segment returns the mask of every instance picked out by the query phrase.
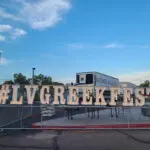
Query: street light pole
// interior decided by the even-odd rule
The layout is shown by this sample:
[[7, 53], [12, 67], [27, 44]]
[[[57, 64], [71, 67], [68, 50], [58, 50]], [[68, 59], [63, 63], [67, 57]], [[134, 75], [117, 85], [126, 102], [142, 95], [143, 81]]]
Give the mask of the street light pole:
[[32, 84], [34, 84], [34, 72], [36, 68], [34, 68], [36, 67], [32, 68]]
[[[34, 83], [34, 72], [36, 68], [34, 66], [32, 69], [32, 86]], [[32, 108], [32, 104], [31, 106], [31, 116], [33, 111]]]

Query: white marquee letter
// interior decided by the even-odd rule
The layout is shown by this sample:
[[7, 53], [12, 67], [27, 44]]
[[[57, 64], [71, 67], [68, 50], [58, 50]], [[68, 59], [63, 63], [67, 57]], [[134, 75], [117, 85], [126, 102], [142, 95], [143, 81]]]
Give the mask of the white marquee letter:
[[106, 105], [106, 100], [105, 102], [104, 95], [103, 94], [106, 88], [104, 87], [97, 87], [95, 88], [96, 90], [96, 100], [95, 105]]
[[74, 86], [70, 86], [68, 87], [69, 89], [69, 99], [68, 104], [71, 105], [78, 105], [79, 103], [79, 99], [77, 95], [78, 95], [78, 93], [79, 87]]
[[12, 85], [13, 91], [13, 98], [11, 102], [9, 103], [12, 104], [23, 104], [23, 96], [20, 96], [19, 101], [17, 100], [18, 94], [18, 88], [20, 88], [20, 85]]
[[[83, 93], [83, 100], [82, 104], [85, 105], [92, 105], [92, 103], [93, 95], [92, 97], [93, 91], [93, 87], [82, 87]], [[87, 97], [89, 100], [89, 102], [87, 102]]]
[[10, 85], [2, 85], [2, 87], [0, 91], [0, 104], [6, 104], [6, 100], [10, 97], [9, 96], [8, 94], [10, 93], [9, 87], [10, 89]]
[[[65, 104], [65, 100], [66, 101], [63, 94], [64, 94], [64, 86], [54, 86], [54, 100], [53, 105], [60, 104]], [[60, 102], [59, 103], [58, 96], [60, 98]]]
[[[138, 88], [136, 89], [136, 106], [143, 106], [145, 104], [145, 97], [142, 94], [144, 94], [144, 88]], [[141, 94], [140, 93], [141, 93]]]
[[150, 88], [146, 88], [146, 95], [149, 96], [150, 96]]
[[[34, 86], [25, 86], [27, 93], [27, 98], [28, 104], [33, 104], [33, 99], [34, 101], [35, 94], [38, 89], [38, 86], [36, 85], [32, 85]], [[31, 91], [32, 90], [34, 91]]]
[[[40, 91], [40, 98], [41, 104], [49, 104], [50, 100], [49, 87], [50, 86], [46, 85], [44, 87], [43, 85]], [[45, 88], [47, 93], [47, 94], [44, 95], [44, 94]]]
[[114, 87], [115, 88], [110, 88], [111, 92], [111, 100], [109, 104], [110, 105], [115, 106], [116, 105], [117, 95], [120, 94], [120, 88]]
[[133, 89], [131, 88], [124, 88], [124, 100], [123, 105], [126, 106], [133, 106], [133, 96], [131, 99], [131, 94], [133, 93]]

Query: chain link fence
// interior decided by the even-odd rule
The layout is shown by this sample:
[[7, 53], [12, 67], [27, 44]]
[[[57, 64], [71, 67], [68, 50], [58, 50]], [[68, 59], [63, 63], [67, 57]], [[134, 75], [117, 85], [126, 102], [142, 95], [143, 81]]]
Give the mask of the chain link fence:
[[[0, 106], [0, 128], [7, 126], [9, 126], [17, 122], [20, 122], [20, 124], [16, 125], [22, 128], [23, 126], [23, 120], [34, 116], [37, 115], [41, 116], [40, 115], [41, 113], [40, 108], [40, 104], [38, 104], [33, 106], [22, 104], [24, 105], [4, 105], [4, 104]], [[35, 106], [37, 107], [34, 107]]]

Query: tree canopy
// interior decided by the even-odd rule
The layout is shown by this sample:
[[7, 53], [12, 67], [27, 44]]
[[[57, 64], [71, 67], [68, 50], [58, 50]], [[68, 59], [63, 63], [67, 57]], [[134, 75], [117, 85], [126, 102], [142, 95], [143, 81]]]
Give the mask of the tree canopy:
[[144, 81], [144, 83], [140, 84], [140, 87], [149, 87], [150, 85], [150, 81], [149, 80], [145, 80], [147, 81]]
[[[38, 74], [40, 75], [35, 75], [33, 81], [35, 82], [33, 82], [34, 84], [39, 85], [51, 85], [49, 84], [58, 85], [63, 85], [63, 83], [56, 82], [52, 82], [52, 77], [50, 76], [46, 76], [43, 74]], [[27, 85], [32, 83], [31, 81], [33, 80], [31, 78], [27, 78], [26, 76], [21, 73], [16, 73], [12, 76], [14, 77], [14, 81], [10, 80], [4, 82], [4, 84], [12, 84]]]
[[17, 84], [29, 84], [29, 81], [26, 77], [26, 76], [20, 73], [19, 74], [15, 73], [13, 77], [14, 77], [14, 83]]
[[11, 80], [7, 80], [9, 81], [5, 81], [4, 84], [13, 84], [15, 83]]
[[34, 78], [34, 83], [37, 84], [47, 85], [48, 84], [52, 84], [52, 78], [50, 76], [46, 76], [42, 74], [38, 74], [40, 75], [35, 75]]

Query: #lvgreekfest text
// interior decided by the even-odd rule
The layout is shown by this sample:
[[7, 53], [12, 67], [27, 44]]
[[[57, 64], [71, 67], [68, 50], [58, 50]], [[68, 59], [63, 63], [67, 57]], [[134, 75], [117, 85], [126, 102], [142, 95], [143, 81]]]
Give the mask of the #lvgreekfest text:
[[[81, 105], [100, 105], [104, 106], [108, 104], [109, 103], [105, 100], [104, 91], [107, 89], [104, 87], [92, 87], [86, 86], [82, 87], [76, 86], [69, 86], [68, 89], [69, 97], [67, 100], [64, 95], [65, 90], [66, 90], [64, 86], [42, 85], [44, 86], [34, 85], [24, 85], [23, 88], [24, 89], [23, 93], [26, 93], [27, 101], [28, 104], [33, 104], [35, 100], [35, 96], [38, 91], [39, 93], [40, 104], [59, 105], [79, 105], [79, 97], [78, 95], [79, 91], [82, 91], [82, 100]], [[22, 95], [18, 92], [21, 87], [22, 89], [22, 86], [18, 85], [3, 85], [0, 90], [0, 104], [6, 104], [9, 98], [10, 97], [11, 97], [10, 104], [15, 104], [20, 105], [18, 104], [23, 104], [24, 96], [25, 95]], [[122, 105], [125, 106], [143, 106], [145, 103], [144, 88], [136, 88], [135, 90], [131, 88], [124, 88], [122, 92], [123, 92], [123, 100]], [[120, 87], [112, 87], [108, 90], [110, 90], [110, 98], [109, 105], [114, 106], [115, 106], [117, 102], [117, 98], [121, 91]], [[150, 92], [150, 88], [147, 88], [147, 94], [149, 94]], [[133, 94], [133, 90], [135, 95], [135, 100], [131, 95]], [[53, 92], [53, 100], [51, 100], [52, 94]], [[93, 96], [95, 99], [94, 104], [93, 101]]]

